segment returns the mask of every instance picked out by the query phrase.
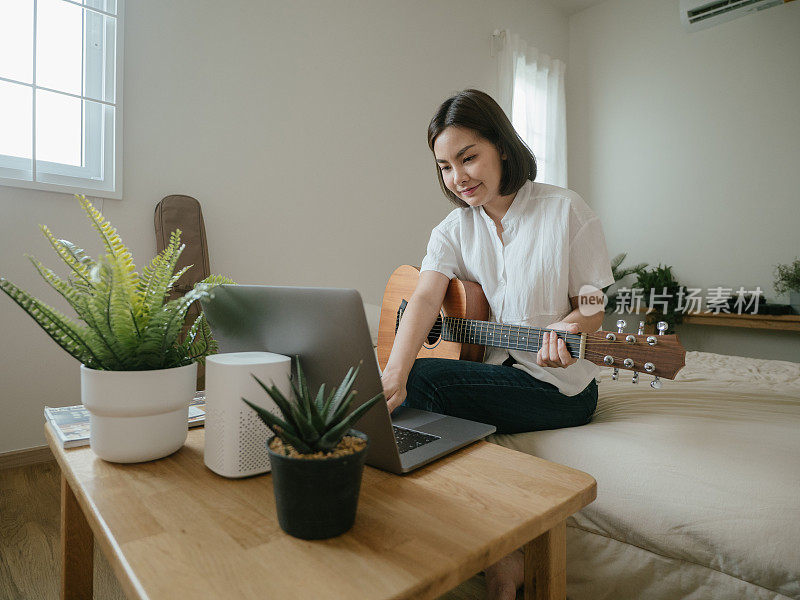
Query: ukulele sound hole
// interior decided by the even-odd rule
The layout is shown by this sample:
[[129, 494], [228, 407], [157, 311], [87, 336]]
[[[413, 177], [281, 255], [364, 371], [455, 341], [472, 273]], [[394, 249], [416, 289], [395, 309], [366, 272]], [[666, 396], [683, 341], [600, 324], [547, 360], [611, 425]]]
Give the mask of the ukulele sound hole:
[[426, 341], [427, 345], [432, 346], [436, 344], [439, 340], [441, 336], [442, 326], [442, 317], [440, 313], [432, 328], [428, 334]]
[[[443, 324], [442, 313], [440, 312], [433, 326], [428, 335], [424, 344], [425, 346], [432, 347], [439, 343], [441, 337]], [[395, 327], [395, 334], [397, 331], [405, 309], [407, 306], [407, 300], [402, 300], [398, 309]]]

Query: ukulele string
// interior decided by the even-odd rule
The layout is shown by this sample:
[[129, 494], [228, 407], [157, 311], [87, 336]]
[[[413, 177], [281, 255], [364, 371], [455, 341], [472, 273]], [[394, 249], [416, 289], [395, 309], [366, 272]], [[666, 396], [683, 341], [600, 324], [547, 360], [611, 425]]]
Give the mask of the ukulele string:
[[[537, 352], [541, 347], [539, 334], [550, 330], [546, 328], [530, 328], [539, 330], [537, 335], [532, 335], [528, 332], [514, 331], [513, 327], [528, 327], [514, 325], [470, 320], [452, 317], [447, 317], [453, 325], [449, 325], [440, 319], [430, 331], [436, 338], [441, 337], [442, 332], [445, 328], [458, 337], [457, 327], [470, 327], [475, 333], [468, 337], [464, 332], [460, 332], [464, 338], [463, 343], [477, 343], [481, 345], [493, 346], [495, 340], [494, 335], [507, 336], [509, 339], [499, 346], [510, 349], [531, 352]], [[559, 334], [559, 338], [564, 340], [570, 345], [581, 345], [581, 334]], [[605, 357], [608, 353], [584, 348], [584, 359]], [[622, 347], [628, 343], [616, 340], [604, 342], [609, 345]], [[580, 350], [573, 350], [568, 347], [570, 355], [577, 358]], [[529, 342], [523, 335], [534, 340]]]
[[[553, 331], [546, 328], [535, 328], [531, 327], [471, 320], [453, 317], [445, 317], [451, 324], [445, 323], [444, 319], [438, 319], [430, 332], [434, 337], [439, 338], [446, 327], [450, 333], [458, 337], [464, 337], [463, 343], [475, 343], [492, 346], [496, 339], [495, 335], [508, 338], [500, 347], [537, 353], [541, 346], [540, 341], [542, 332]], [[570, 345], [581, 345], [581, 334], [573, 334], [558, 332], [559, 339], [564, 339], [567, 344], [571, 356], [578, 357], [580, 351], [576, 349], [569, 349]], [[530, 331], [513, 330], [514, 327], [538, 330], [531, 335]], [[473, 331], [470, 336], [466, 336], [465, 327]], [[463, 331], [458, 331], [460, 327]], [[529, 337], [533, 341], [528, 341]]]

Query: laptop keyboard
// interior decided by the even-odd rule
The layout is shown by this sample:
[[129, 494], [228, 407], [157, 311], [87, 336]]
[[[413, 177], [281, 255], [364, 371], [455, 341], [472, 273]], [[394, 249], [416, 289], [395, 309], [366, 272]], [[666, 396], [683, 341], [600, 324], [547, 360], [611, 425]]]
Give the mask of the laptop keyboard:
[[434, 441], [442, 439], [438, 436], [424, 433], [414, 430], [393, 425], [393, 429], [400, 455], [404, 453]]

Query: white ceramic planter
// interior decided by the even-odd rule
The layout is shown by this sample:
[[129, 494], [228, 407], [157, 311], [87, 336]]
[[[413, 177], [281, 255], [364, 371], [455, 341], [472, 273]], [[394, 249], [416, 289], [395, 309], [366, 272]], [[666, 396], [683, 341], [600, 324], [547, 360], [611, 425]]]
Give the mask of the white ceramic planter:
[[90, 369], [81, 364], [81, 383], [82, 401], [90, 414], [90, 446], [97, 456], [111, 462], [126, 463], [141, 462], [164, 457], [176, 451], [184, 445], [187, 435], [188, 407], [194, 396], [196, 385], [197, 363], [186, 366], [168, 369], [145, 371], [106, 371]]

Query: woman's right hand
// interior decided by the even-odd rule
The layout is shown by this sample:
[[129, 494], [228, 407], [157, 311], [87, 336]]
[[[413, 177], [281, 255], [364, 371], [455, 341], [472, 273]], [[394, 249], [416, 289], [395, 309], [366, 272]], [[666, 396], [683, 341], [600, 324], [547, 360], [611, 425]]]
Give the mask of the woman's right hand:
[[387, 404], [390, 414], [396, 408], [402, 404], [405, 399], [407, 394], [406, 389], [406, 384], [407, 378], [396, 372], [390, 371], [385, 371], [382, 375], [382, 381], [384, 396], [387, 400]]
[[390, 414], [405, 401], [407, 393], [406, 385], [409, 373], [422, 346], [437, 317], [450, 281], [447, 276], [436, 271], [429, 270], [421, 272], [413, 294], [405, 309], [402, 319], [397, 330], [390, 355], [382, 374], [382, 385]]

